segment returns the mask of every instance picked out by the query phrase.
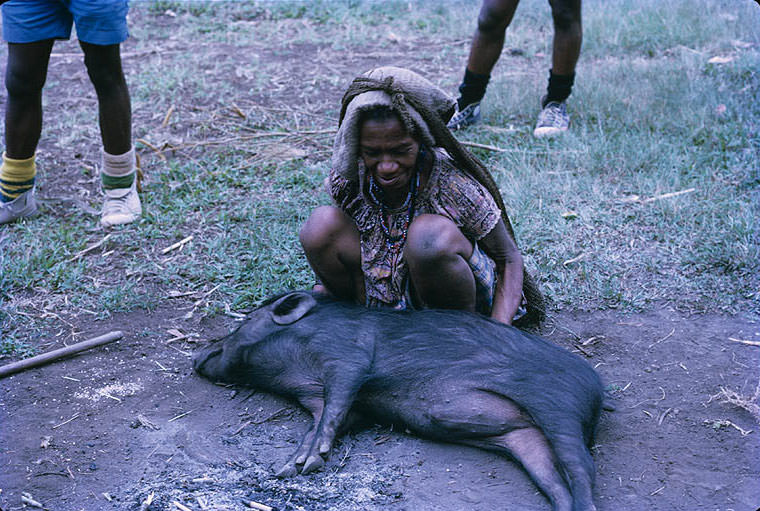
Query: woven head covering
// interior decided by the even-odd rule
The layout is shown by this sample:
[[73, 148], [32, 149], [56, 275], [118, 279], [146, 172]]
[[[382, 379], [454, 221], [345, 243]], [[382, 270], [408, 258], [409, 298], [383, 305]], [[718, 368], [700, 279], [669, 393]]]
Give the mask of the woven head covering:
[[[409, 134], [422, 143], [432, 147], [440, 147], [446, 150], [461, 170], [471, 175], [489, 191], [502, 213], [502, 218], [511, 237], [516, 241], [513, 229], [498, 187], [488, 169], [471, 153], [461, 145], [445, 125], [455, 111], [455, 100], [425, 78], [410, 70], [391, 66], [374, 69], [355, 79], [343, 96], [338, 129], [333, 148], [332, 172], [347, 180], [355, 182], [360, 193], [364, 193], [364, 180], [359, 162], [360, 120], [362, 112], [381, 106], [390, 107], [400, 118]], [[526, 299], [528, 312], [522, 319], [521, 323], [538, 323], [543, 320], [545, 313], [544, 300], [531, 276], [524, 270], [523, 292]]]
[[389, 107], [399, 115], [408, 133], [421, 142], [431, 147], [440, 145], [436, 141], [420, 111], [414, 105], [423, 105], [426, 112], [435, 114], [445, 123], [453, 114], [456, 102], [452, 97], [423, 77], [413, 71], [396, 67], [388, 66], [374, 69], [355, 79], [344, 96], [341, 109], [339, 129], [334, 142], [332, 161], [333, 170], [339, 175], [349, 180], [360, 179], [358, 166], [360, 129], [359, 122], [362, 112], [381, 106]]

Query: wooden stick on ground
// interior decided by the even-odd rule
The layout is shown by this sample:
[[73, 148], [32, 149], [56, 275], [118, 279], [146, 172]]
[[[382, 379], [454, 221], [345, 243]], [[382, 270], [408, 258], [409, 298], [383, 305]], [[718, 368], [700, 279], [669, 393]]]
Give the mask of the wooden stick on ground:
[[68, 346], [0, 367], [0, 378], [31, 368], [39, 366], [64, 357], [115, 341], [123, 337], [122, 331], [113, 331], [106, 334]]
[[729, 337], [728, 340], [739, 343], [741, 343], [754, 346], [760, 346], [760, 341], [755, 341], [740, 339]]
[[43, 505], [35, 500], [34, 499], [29, 493], [23, 491], [21, 501], [22, 499], [22, 503], [28, 505], [28, 506], [42, 509], [46, 509]]
[[152, 144], [146, 140], [142, 138], [138, 138], [136, 141], [144, 145], [152, 150], [165, 162], [168, 161], [166, 157], [160, 149]]
[[154, 497], [154, 493], [152, 491], [148, 496], [142, 503], [140, 509], [140, 511], [145, 511], [149, 508], [153, 501]]
[[169, 123], [171, 116], [175, 110], [175, 106], [171, 105], [167, 112], [161, 125], [162, 128], [165, 128]]
[[71, 262], [103, 245], [104, 243], [110, 239], [111, 235], [110, 233], [103, 238], [103, 239], [96, 243], [82, 250], [66, 261], [67, 262]]
[[460, 141], [460, 144], [464, 146], [478, 148], [492, 151], [497, 152], [508, 152], [508, 150], [494, 146], [472, 142], [466, 141]]
[[277, 511], [277, 508], [263, 504], [253, 501], [244, 500], [243, 503], [250, 508], [260, 511]]
[[177, 242], [168, 247], [164, 248], [161, 252], [162, 254], [166, 254], [171, 251], [175, 249], [180, 248], [193, 239], [193, 235], [191, 235]]
[[679, 196], [685, 194], [691, 193], [697, 190], [694, 188], [690, 188], [688, 189], [675, 192], [671, 192], [663, 194], [642, 200], [643, 203], [648, 203], [668, 198]]

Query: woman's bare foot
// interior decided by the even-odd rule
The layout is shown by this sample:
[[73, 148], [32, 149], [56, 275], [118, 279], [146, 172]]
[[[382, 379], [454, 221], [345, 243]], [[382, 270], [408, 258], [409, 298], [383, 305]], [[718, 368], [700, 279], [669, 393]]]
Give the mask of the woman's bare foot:
[[332, 293], [323, 285], [324, 284], [318, 283], [312, 287], [312, 291], [320, 294], [328, 296], [332, 296]]

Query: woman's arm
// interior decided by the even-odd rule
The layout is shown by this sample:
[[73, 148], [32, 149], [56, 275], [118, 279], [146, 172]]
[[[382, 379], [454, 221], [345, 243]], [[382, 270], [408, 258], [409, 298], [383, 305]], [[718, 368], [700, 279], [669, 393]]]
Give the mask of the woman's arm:
[[522, 297], [523, 273], [523, 259], [516, 244], [509, 234], [502, 218], [500, 219], [493, 229], [478, 242], [485, 252], [496, 264], [496, 270], [498, 279], [493, 302], [491, 317], [496, 320], [506, 324], [510, 324], [519, 307]]

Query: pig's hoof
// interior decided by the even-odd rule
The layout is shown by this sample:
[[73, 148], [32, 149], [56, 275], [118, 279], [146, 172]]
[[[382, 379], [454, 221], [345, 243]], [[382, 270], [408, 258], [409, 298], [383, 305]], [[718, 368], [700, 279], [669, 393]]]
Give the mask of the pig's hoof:
[[324, 461], [322, 457], [317, 455], [318, 456], [312, 455], [306, 461], [302, 470], [302, 474], [307, 474], [314, 471], [319, 469], [324, 465]]
[[294, 464], [289, 462], [284, 465], [275, 475], [280, 478], [287, 478], [295, 476], [297, 473], [297, 469]]

